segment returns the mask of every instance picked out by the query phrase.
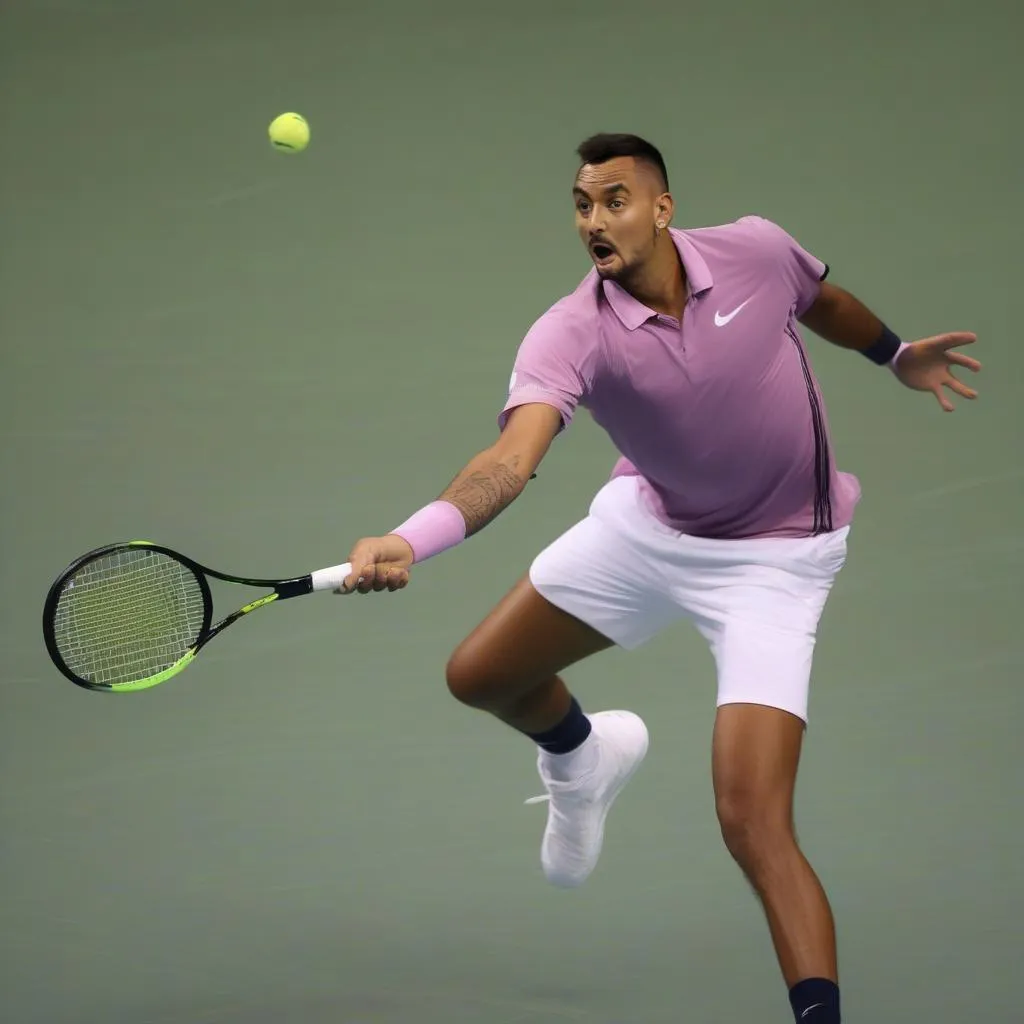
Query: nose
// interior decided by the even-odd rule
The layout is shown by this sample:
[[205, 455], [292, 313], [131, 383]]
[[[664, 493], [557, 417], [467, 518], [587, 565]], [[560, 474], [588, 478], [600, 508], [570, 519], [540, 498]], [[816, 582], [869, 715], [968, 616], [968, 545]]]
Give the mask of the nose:
[[606, 220], [604, 214], [599, 207], [595, 207], [586, 219], [588, 235], [591, 240], [604, 232], [606, 225]]

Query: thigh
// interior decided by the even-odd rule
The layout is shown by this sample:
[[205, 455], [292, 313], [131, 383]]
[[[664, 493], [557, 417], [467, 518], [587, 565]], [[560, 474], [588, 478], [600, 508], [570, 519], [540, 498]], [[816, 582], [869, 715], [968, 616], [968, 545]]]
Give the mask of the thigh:
[[793, 797], [803, 737], [803, 722], [797, 717], [780, 709], [762, 705], [741, 703], [720, 707], [716, 715], [712, 749], [712, 773], [718, 813], [723, 822], [732, 824], [749, 823], [757, 817], [777, 823], [788, 823], [792, 819]]
[[710, 596], [702, 595], [697, 623], [710, 644], [716, 664], [718, 680], [717, 705], [721, 707], [731, 704], [758, 704], [784, 711], [806, 722], [811, 674], [819, 624], [833, 582], [845, 559], [845, 535], [771, 546], [771, 556], [760, 561], [740, 562], [722, 569], [720, 585], [713, 588]]
[[530, 567], [529, 578], [538, 593], [551, 603], [585, 623], [623, 649], [637, 648], [684, 614], [667, 590], [657, 545], [661, 538], [648, 533], [648, 523], [637, 511], [629, 481], [613, 481], [596, 496], [589, 515], [541, 552]]
[[597, 493], [588, 516], [560, 536], [536, 557], [527, 576], [516, 585], [455, 651], [448, 667], [449, 687], [478, 697], [530, 688], [591, 654], [615, 645], [631, 650], [683, 614], [666, 591], [641, 527], [634, 514], [630, 488], [615, 480]]
[[580, 661], [613, 645], [612, 641], [587, 624], [553, 604], [540, 595], [528, 578], [523, 577], [503, 598], [455, 650], [448, 666], [449, 684], [461, 682], [477, 692], [492, 690], [506, 692], [510, 686], [527, 689]]
[[758, 704], [784, 711], [806, 722], [808, 717], [810, 681], [816, 640], [813, 633], [786, 630], [740, 620], [726, 623], [711, 644], [717, 671], [717, 706], [721, 708], [727, 705], [741, 703]]

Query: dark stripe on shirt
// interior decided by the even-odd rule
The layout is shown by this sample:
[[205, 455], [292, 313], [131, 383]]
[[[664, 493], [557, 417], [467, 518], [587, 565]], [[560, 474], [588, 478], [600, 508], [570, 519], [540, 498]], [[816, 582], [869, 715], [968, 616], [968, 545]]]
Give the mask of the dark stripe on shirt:
[[823, 414], [803, 347], [794, 331], [788, 325], [786, 330], [796, 349], [800, 360], [810, 405], [815, 445], [815, 492], [813, 522], [812, 530], [815, 535], [833, 531], [833, 522], [830, 491], [830, 458]]

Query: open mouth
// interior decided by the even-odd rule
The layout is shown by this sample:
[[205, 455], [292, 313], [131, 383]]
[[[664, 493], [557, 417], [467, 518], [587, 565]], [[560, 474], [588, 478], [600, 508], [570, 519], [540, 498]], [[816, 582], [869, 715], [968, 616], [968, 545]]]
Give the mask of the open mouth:
[[591, 252], [594, 258], [599, 262], [607, 262], [614, 254], [614, 250], [609, 244], [597, 242], [591, 245]]

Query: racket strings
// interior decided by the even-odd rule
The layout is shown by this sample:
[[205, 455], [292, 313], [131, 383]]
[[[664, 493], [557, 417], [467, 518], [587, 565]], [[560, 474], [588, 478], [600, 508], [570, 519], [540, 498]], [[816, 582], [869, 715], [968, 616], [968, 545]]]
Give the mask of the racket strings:
[[204, 622], [205, 602], [201, 584], [190, 568], [164, 554], [145, 549], [115, 551], [88, 563], [64, 584], [56, 609], [54, 627], [55, 642], [68, 667], [77, 675], [96, 684], [114, 685], [148, 678], [176, 664], [196, 642]]

